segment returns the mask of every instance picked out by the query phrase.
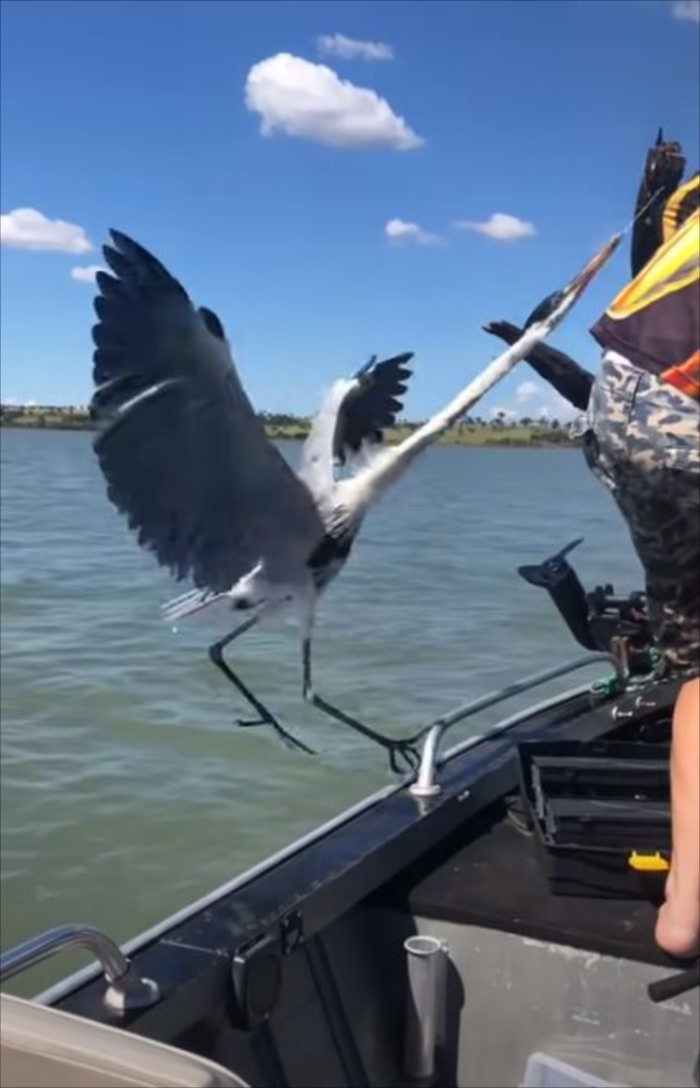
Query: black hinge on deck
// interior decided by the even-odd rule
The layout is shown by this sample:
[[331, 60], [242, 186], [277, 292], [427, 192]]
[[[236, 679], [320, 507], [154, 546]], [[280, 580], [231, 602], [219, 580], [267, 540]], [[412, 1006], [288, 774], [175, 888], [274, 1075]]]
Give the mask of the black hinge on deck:
[[295, 910], [290, 912], [282, 918], [280, 924], [281, 946], [282, 954], [286, 956], [294, 952], [303, 942], [303, 919], [301, 913]]
[[282, 981], [281, 951], [278, 941], [269, 936], [260, 935], [237, 950], [231, 963], [232, 997], [231, 1019], [234, 1025], [244, 1030], [252, 1030], [268, 1019], [278, 999]]

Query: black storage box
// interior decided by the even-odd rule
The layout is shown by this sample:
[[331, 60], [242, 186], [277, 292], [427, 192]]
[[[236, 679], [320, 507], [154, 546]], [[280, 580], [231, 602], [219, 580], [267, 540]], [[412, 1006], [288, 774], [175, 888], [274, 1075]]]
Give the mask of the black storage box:
[[666, 873], [662, 864], [643, 872], [629, 864], [633, 854], [669, 861], [671, 830], [668, 745], [612, 742], [522, 742], [518, 748], [521, 790], [526, 816], [540, 844], [553, 893], [561, 895], [662, 900]]

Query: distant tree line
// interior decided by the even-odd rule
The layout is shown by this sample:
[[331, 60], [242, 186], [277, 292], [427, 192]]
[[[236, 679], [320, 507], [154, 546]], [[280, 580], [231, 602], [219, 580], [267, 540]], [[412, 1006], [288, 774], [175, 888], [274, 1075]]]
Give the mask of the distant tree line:
[[[479, 416], [465, 416], [452, 430], [455, 440], [467, 444], [494, 444], [494, 431], [499, 434], [497, 445], [546, 445], [571, 443], [574, 439], [569, 425], [563, 425], [559, 420], [535, 419], [526, 415], [519, 419], [511, 418], [503, 410], [490, 419]], [[85, 406], [32, 405], [0, 403], [0, 424], [35, 428], [78, 429], [93, 429], [95, 424]], [[261, 412], [257, 413], [271, 437], [298, 439], [307, 436], [310, 426], [310, 418], [293, 413]], [[399, 419], [386, 439], [397, 441], [421, 426], [420, 422]]]

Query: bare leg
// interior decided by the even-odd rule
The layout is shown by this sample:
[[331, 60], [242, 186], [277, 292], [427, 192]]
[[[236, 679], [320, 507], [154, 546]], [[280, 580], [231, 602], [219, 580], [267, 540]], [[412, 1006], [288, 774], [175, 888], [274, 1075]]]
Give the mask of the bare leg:
[[233, 671], [223, 656], [223, 649], [240, 635], [249, 630], [258, 621], [260, 613], [256, 613], [226, 636], [211, 645], [209, 649], [210, 659], [253, 707], [259, 715], [258, 719], [246, 720], [237, 720], [237, 724], [242, 727], [252, 727], [262, 725], [271, 725], [289, 747], [299, 749], [309, 754], [316, 754], [305, 743], [297, 739], [285, 730], [278, 721]]
[[672, 731], [671, 770], [672, 835], [673, 845], [671, 868], [666, 887], [666, 900], [659, 912], [656, 928], [656, 942], [669, 954], [678, 957], [691, 957], [700, 953], [700, 678], [686, 682], [680, 690], [674, 710]]
[[[311, 638], [306, 636], [303, 640], [303, 695], [305, 700], [335, 720], [353, 729], [386, 749], [389, 753], [389, 761], [391, 769], [394, 773], [401, 773], [405, 770], [413, 772], [418, 768], [420, 761], [420, 752], [416, 746], [427, 730], [422, 730], [417, 734], [405, 740], [395, 740], [373, 730], [326, 701], [313, 691], [311, 676]], [[404, 761], [405, 767], [400, 767], [400, 760]]]

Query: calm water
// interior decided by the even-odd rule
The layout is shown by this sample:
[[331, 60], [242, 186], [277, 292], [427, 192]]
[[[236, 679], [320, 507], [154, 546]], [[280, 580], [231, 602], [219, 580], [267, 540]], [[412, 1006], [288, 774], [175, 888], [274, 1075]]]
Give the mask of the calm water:
[[[159, 605], [178, 590], [141, 551], [108, 504], [87, 434], [4, 430], [0, 431], [2, 499], [2, 875], [1, 946], [63, 921], [83, 921], [101, 926], [122, 941], [389, 781], [383, 752], [302, 704], [298, 643], [293, 630], [253, 634], [237, 649], [242, 675], [321, 754], [317, 759], [289, 752], [266, 730], [238, 731], [232, 720], [246, 710], [206, 657], [206, 647], [221, 629], [199, 621], [174, 633], [159, 620]], [[575, 558], [585, 582], [610, 580], [622, 589], [639, 588], [640, 572], [617, 512], [575, 451], [433, 449], [368, 519], [347, 567], [321, 604], [316, 640], [316, 688], [350, 711], [387, 732], [406, 733], [454, 704], [579, 652], [543, 593], [525, 585], [514, 572], [518, 563], [536, 561], [580, 534], [587, 538]], [[64, 960], [17, 989], [36, 988], [76, 965]], [[461, 732], [497, 720], [497, 712]], [[291, 444], [284, 452], [294, 462], [299, 450]]]

